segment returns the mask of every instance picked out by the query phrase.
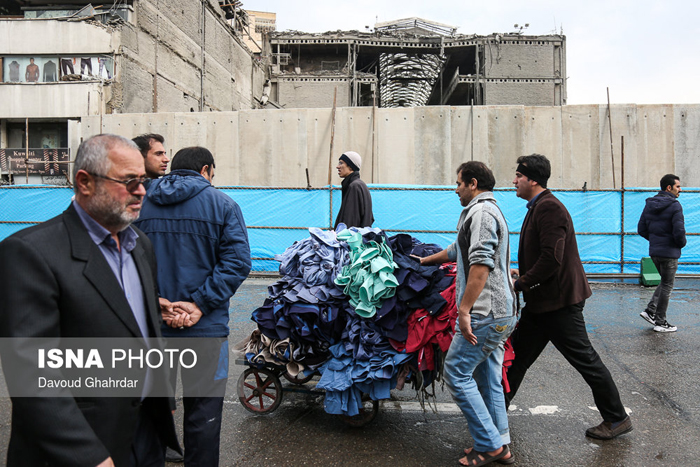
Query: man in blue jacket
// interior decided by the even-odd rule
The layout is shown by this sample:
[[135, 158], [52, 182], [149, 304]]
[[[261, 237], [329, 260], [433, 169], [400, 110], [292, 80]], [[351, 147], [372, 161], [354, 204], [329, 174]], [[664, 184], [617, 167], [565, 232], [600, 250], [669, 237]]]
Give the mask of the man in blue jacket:
[[656, 196], [648, 198], [638, 224], [638, 234], [649, 241], [649, 253], [661, 277], [660, 283], [657, 287], [645, 311], [641, 312], [640, 316], [653, 325], [656, 332], [675, 332], [678, 328], [668, 323], [666, 316], [671, 292], [673, 287], [679, 259], [681, 255], [681, 250], [686, 244], [683, 210], [677, 199], [682, 191], [679, 177], [672, 174], [666, 174], [660, 181], [661, 190]]
[[217, 466], [219, 462], [219, 442], [223, 401], [228, 374], [229, 301], [251, 270], [251, 257], [246, 227], [239, 205], [228, 196], [214, 188], [211, 184], [214, 173], [214, 159], [210, 151], [201, 147], [191, 147], [179, 150], [171, 162], [171, 172], [150, 184], [137, 224], [153, 243], [158, 264], [158, 282], [164, 323], [162, 332], [165, 337], [198, 337], [209, 348], [207, 373], [205, 377], [181, 367], [183, 387], [185, 465]]

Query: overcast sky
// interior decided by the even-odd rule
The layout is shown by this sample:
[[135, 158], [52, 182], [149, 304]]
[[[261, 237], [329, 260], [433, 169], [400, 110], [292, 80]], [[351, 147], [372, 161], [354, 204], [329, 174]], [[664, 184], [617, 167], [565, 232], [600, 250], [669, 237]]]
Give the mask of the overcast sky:
[[610, 103], [656, 104], [661, 103], [700, 103], [700, 2], [696, 0], [594, 0], [573, 2], [565, 0], [488, 0], [479, 2], [463, 0], [355, 0], [351, 1], [307, 0], [301, 2], [288, 0], [243, 0], [243, 9], [277, 12], [277, 29], [281, 31], [289, 29], [310, 32], [322, 32], [338, 30], [365, 30], [365, 26], [373, 27], [375, 23], [415, 16], [457, 27], [458, 33], [484, 35], [514, 31], [513, 25], [529, 23], [526, 34], [548, 34], [562, 31], [566, 37], [568, 104], [598, 104], [607, 102], [606, 87], [610, 88]]

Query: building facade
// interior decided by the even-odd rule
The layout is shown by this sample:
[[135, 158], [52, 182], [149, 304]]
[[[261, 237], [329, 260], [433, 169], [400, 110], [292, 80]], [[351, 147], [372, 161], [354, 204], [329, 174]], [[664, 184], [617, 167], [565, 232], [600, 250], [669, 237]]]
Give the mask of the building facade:
[[337, 106], [413, 107], [427, 105], [566, 105], [566, 38], [562, 35], [530, 36], [519, 33], [493, 34], [486, 36], [457, 34], [454, 27], [417, 18], [375, 24], [373, 32], [340, 31], [315, 34], [291, 31], [269, 33], [272, 90], [270, 98], [285, 108], [332, 107], [334, 100]]
[[[32, 0], [23, 2], [22, 15], [0, 17], [0, 102], [6, 103], [0, 110], [0, 179], [5, 182], [64, 183], [69, 148], [76, 148], [78, 143], [69, 131], [69, 122], [88, 116], [98, 116], [115, 113], [138, 113], [231, 111], [258, 107], [265, 78], [265, 70], [229, 24], [218, 2], [211, 0], [135, 0], [115, 6], [95, 9], [85, 1], [58, 2]], [[135, 135], [149, 131], [148, 127], [135, 127], [130, 131]]]

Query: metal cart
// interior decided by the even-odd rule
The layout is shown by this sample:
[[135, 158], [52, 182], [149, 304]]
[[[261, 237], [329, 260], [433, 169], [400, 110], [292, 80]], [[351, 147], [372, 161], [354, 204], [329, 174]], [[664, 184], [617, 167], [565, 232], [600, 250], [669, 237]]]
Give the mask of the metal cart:
[[[254, 366], [244, 359], [237, 359], [235, 363], [247, 367], [238, 379], [237, 388], [239, 399], [244, 408], [255, 414], [267, 414], [276, 410], [282, 402], [283, 394], [289, 392], [318, 395], [324, 395], [325, 391], [315, 388], [315, 384], [307, 384], [320, 375], [316, 373], [302, 378], [295, 377], [288, 374], [285, 367], [268, 364], [261, 368]], [[379, 402], [371, 399], [368, 395], [363, 395], [363, 404], [357, 416], [336, 415], [352, 427], [361, 427], [371, 422], [376, 416], [379, 410]], [[283, 386], [281, 379], [282, 376], [289, 384]]]

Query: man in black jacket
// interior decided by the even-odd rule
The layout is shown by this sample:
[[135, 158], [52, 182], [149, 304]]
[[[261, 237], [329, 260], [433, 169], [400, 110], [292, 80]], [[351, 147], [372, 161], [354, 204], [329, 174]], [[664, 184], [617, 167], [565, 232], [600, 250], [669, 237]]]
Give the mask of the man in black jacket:
[[374, 221], [372, 206], [372, 199], [366, 184], [360, 178], [359, 173], [362, 161], [358, 153], [351, 151], [347, 151], [339, 157], [339, 162], [337, 166], [338, 174], [343, 179], [342, 184], [342, 200], [340, 209], [335, 222], [334, 228], [337, 228], [340, 223], [344, 224], [348, 227], [371, 227]]
[[[138, 217], [144, 194], [145, 171], [142, 157], [134, 143], [117, 135], [98, 135], [84, 141], [78, 149], [74, 169], [75, 199], [64, 213], [46, 222], [20, 231], [0, 243], [0, 338], [101, 338], [115, 342], [114, 338], [142, 339], [160, 337], [160, 316], [154, 251], [148, 237], [129, 225]], [[151, 397], [152, 393], [145, 386], [139, 397], [76, 397], [69, 393], [59, 397], [12, 397], [12, 424], [7, 461], [7, 466], [115, 466], [164, 465], [165, 446], [178, 447], [168, 397]], [[37, 365], [23, 353], [4, 351], [2, 364], [8, 383], [25, 377]]]
[[656, 196], [648, 198], [638, 224], [638, 234], [649, 241], [649, 253], [661, 277], [661, 280], [645, 310], [639, 314], [644, 319], [654, 326], [654, 332], [675, 332], [677, 328], [666, 321], [666, 314], [682, 248], [686, 245], [683, 209], [677, 199], [681, 191], [680, 179], [676, 175], [667, 174], [660, 181], [661, 190]]

